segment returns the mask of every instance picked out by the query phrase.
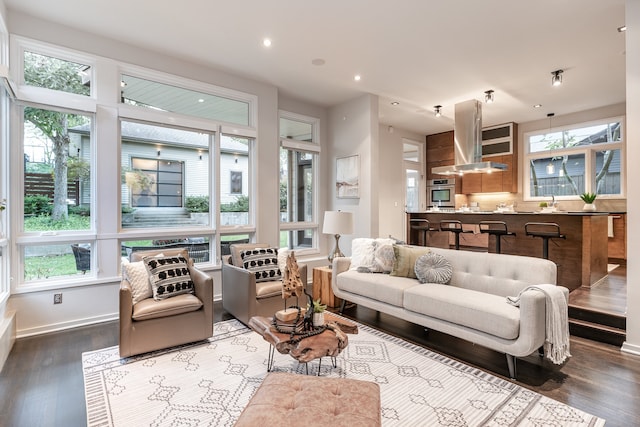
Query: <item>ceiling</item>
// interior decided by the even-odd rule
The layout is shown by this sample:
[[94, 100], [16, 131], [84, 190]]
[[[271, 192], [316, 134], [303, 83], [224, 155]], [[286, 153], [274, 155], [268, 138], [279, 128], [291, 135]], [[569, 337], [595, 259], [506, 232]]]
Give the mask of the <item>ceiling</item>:
[[[520, 123], [545, 118], [548, 113], [559, 115], [625, 102], [625, 35], [616, 29], [624, 24], [624, 0], [547, 0], [525, 1], [501, 0], [402, 0], [373, 2], [369, 0], [278, 1], [248, 0], [220, 1], [186, 0], [163, 7], [156, 1], [109, 0], [89, 2], [85, 0], [55, 0], [55, 6], [41, 0], [3, 0], [9, 11], [18, 11], [50, 21], [275, 85], [287, 96], [329, 107], [368, 93], [380, 95], [380, 123], [424, 134], [429, 134], [453, 129], [454, 103], [471, 99], [484, 99], [484, 90], [495, 90], [495, 102], [483, 107], [483, 125], [487, 126], [512, 121]], [[563, 68], [563, 86], [551, 87], [551, 71]], [[433, 114], [434, 105], [442, 105], [443, 116], [437, 119]], [[273, 41], [268, 49], [261, 44], [266, 36]], [[360, 81], [354, 81], [354, 74], [362, 75]]]

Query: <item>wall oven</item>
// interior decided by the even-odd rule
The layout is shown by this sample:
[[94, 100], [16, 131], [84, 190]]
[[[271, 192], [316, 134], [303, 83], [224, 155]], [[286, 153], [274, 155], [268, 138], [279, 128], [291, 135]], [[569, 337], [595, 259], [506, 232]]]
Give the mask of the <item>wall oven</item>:
[[455, 208], [455, 179], [435, 179], [427, 181], [427, 189], [428, 207], [430, 208], [434, 207], [451, 208]]

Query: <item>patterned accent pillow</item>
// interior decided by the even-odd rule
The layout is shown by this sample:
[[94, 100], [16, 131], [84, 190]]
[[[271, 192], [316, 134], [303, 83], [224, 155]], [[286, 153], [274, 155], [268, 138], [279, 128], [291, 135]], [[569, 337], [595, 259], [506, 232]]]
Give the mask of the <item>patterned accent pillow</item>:
[[194, 293], [194, 285], [189, 272], [189, 262], [184, 256], [168, 256], [166, 257], [145, 257], [143, 261], [149, 274], [149, 278], [153, 292], [153, 298], [156, 300], [162, 300], [174, 296], [187, 293]]
[[375, 254], [376, 272], [389, 273], [393, 270], [395, 259], [395, 254], [392, 244], [384, 244], [376, 247]]
[[415, 265], [416, 261], [420, 256], [430, 252], [430, 249], [426, 247], [395, 245], [394, 245], [393, 246], [395, 258], [393, 269], [390, 274], [392, 276], [407, 277], [416, 279], [417, 277], [415, 273]]
[[241, 252], [242, 266], [247, 270], [254, 273], [257, 282], [280, 280], [282, 279], [282, 274], [280, 269], [278, 266], [278, 249], [274, 248], [258, 248], [247, 250]]
[[420, 283], [428, 283], [447, 284], [451, 278], [453, 273], [451, 263], [444, 256], [432, 252], [421, 256], [416, 260], [415, 267], [415, 273]]

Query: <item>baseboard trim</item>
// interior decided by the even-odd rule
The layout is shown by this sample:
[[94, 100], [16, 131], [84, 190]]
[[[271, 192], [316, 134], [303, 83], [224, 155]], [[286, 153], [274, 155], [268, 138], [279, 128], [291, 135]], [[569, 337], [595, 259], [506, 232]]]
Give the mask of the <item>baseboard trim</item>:
[[1, 372], [16, 339], [16, 334], [15, 311], [6, 311], [3, 319], [0, 319], [0, 370]]
[[629, 353], [635, 355], [640, 356], [640, 345], [631, 344], [625, 341], [622, 346], [621, 349], [622, 352]]
[[66, 330], [79, 327], [117, 320], [119, 319], [118, 313], [113, 313], [94, 317], [74, 320], [71, 321], [54, 324], [45, 325], [33, 328], [19, 330], [17, 333], [16, 338], [22, 338]]

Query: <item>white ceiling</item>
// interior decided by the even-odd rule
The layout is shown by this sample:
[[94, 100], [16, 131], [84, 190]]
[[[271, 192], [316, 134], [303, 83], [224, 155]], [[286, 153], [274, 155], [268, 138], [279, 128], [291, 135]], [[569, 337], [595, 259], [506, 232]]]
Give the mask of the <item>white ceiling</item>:
[[[624, 24], [624, 0], [396, 0], [392, 1], [346, 0], [301, 1], [297, 0], [240, 0], [228, 1], [184, 0], [180, 2], [116, 0], [91, 1], [81, 0], [4, 0], [9, 11], [15, 10], [44, 19], [272, 84], [288, 96], [330, 107], [368, 92], [380, 95], [380, 122], [426, 134], [453, 129], [454, 103], [474, 98], [483, 99], [485, 90], [494, 89], [496, 101], [483, 107], [483, 122], [485, 126], [511, 121], [524, 122], [545, 118], [550, 112], [560, 115], [625, 101], [625, 35], [615, 30]], [[563, 68], [564, 85], [551, 87], [551, 71]], [[433, 105], [443, 105], [443, 118], [433, 117]], [[271, 48], [264, 48], [261, 43], [264, 36], [273, 39]], [[320, 66], [311, 64], [318, 57], [326, 62]], [[354, 82], [354, 74], [362, 75], [362, 81]], [[534, 109], [533, 104], [543, 104], [542, 108]], [[391, 101], [401, 104], [393, 108]]]

